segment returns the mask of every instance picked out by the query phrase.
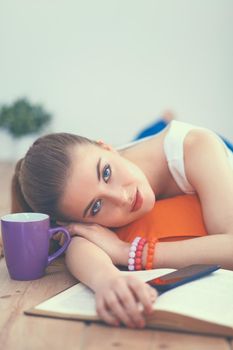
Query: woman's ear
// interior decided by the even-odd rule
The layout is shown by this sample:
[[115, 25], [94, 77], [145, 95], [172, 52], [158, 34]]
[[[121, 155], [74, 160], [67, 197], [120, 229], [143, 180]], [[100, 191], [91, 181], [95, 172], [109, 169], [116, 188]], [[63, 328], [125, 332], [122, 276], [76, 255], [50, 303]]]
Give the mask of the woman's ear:
[[116, 151], [110, 144], [106, 144], [103, 140], [99, 140], [98, 139], [97, 144], [104, 149], [109, 151], [116, 152]]

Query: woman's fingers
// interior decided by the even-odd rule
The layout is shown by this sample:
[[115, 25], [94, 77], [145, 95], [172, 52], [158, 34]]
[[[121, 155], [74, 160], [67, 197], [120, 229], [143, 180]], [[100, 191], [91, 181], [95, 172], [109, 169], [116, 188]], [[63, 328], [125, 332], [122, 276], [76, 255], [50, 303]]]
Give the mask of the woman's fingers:
[[117, 287], [116, 293], [124, 310], [124, 311], [133, 323], [133, 326], [140, 327], [144, 327], [145, 323], [144, 317], [139, 307], [138, 300], [135, 296], [129, 284], [129, 280], [127, 280], [126, 283], [120, 283], [123, 285], [118, 288]]
[[111, 291], [106, 296], [104, 300], [97, 302], [97, 312], [100, 317], [106, 322], [113, 325], [117, 326], [121, 323], [131, 328], [136, 327], [140, 327], [144, 326], [144, 320], [141, 314], [137, 309], [137, 304], [129, 299], [133, 300], [133, 296], [129, 294], [127, 299], [124, 295], [124, 300], [127, 300], [128, 302], [127, 306], [123, 304], [122, 295], [118, 296], [115, 292]]
[[71, 235], [80, 235], [84, 237], [89, 233], [93, 231], [93, 229], [91, 224], [73, 223], [69, 223], [66, 227]]
[[129, 315], [125, 306], [122, 302], [122, 301], [116, 293], [112, 293], [107, 296], [105, 301], [106, 305], [106, 307], [114, 313], [114, 315], [120, 322], [128, 327], [133, 328], [131, 327], [136, 327], [137, 325], [134, 321], [130, 314]]
[[158, 296], [158, 293], [156, 289], [152, 287], [147, 284], [146, 285], [148, 286], [150, 293], [151, 298], [151, 302], [154, 303], [156, 300]]
[[131, 279], [129, 275], [129, 284], [134, 294], [136, 299], [143, 305], [143, 310], [146, 314], [150, 314], [153, 310], [153, 304], [156, 299], [158, 294], [156, 290], [147, 284], [142, 282], [134, 277], [133, 275]]
[[119, 326], [120, 324], [119, 319], [115, 316], [113, 314], [106, 306], [104, 301], [105, 300], [101, 298], [97, 298], [96, 301], [96, 309], [97, 313], [100, 317], [102, 320], [111, 325], [115, 326]]
[[84, 229], [85, 231], [85, 227], [86, 226], [82, 227], [82, 224], [80, 228], [79, 224], [73, 223], [69, 223], [71, 224], [66, 225], [66, 227], [71, 235], [73, 235], [77, 234], [81, 231], [81, 227], [83, 231]]
[[114, 280], [107, 290], [105, 288], [96, 295], [97, 307], [97, 311], [102, 320], [110, 324], [116, 326], [120, 322], [129, 327], [134, 327], [141, 328], [145, 326], [145, 321], [143, 311], [147, 313], [151, 312], [153, 304], [156, 298], [157, 293], [148, 285], [132, 276], [122, 276]]

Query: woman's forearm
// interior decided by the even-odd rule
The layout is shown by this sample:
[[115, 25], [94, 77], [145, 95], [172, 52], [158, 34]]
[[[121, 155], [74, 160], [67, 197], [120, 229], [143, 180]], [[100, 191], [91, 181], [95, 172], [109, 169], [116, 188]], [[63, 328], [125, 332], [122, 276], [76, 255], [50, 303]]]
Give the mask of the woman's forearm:
[[71, 241], [66, 253], [66, 263], [71, 273], [77, 278], [92, 289], [95, 293], [95, 297], [96, 311], [100, 318], [111, 325], [118, 326], [122, 323], [130, 327], [137, 327], [142, 328], [145, 324], [144, 316], [141, 310], [137, 307], [140, 302], [145, 313], [151, 313], [153, 304], [156, 298], [157, 294], [154, 289], [142, 281], [133, 276], [125, 276], [114, 266], [109, 256], [100, 248], [91, 242], [81, 237], [74, 237]]
[[[225, 234], [214, 234], [201, 237], [169, 242], [158, 242], [155, 247], [155, 251], [153, 264], [153, 268], [179, 268], [187, 265], [196, 264], [219, 264], [223, 268], [233, 270], [233, 234], [229, 233]], [[129, 244], [125, 242], [125, 249], [121, 249], [119, 252], [120, 259], [119, 264], [127, 266], [129, 246]], [[143, 253], [143, 266], [146, 267], [147, 253], [148, 247], [146, 243]]]
[[112, 278], [120, 273], [118, 269], [114, 266], [109, 256], [101, 249], [95, 245], [91, 242], [81, 237], [73, 237], [71, 242], [66, 252], [66, 263], [68, 268], [72, 275], [80, 281], [88, 286], [95, 291], [107, 277]]
[[175, 268], [179, 268], [186, 265], [203, 263], [208, 264], [220, 264], [222, 268], [229, 269], [233, 270], [233, 234], [215, 234], [202, 237], [173, 242], [161, 242], [157, 243], [154, 258], [154, 267], [157, 268], [168, 267]]

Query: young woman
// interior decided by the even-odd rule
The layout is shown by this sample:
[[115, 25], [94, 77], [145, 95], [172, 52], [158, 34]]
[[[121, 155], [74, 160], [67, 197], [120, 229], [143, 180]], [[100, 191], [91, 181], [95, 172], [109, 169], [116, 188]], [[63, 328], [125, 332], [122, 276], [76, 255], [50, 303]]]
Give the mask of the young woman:
[[[12, 184], [12, 212], [33, 210], [48, 213], [53, 220], [66, 222], [73, 237], [66, 254], [66, 262], [72, 274], [95, 291], [96, 297], [97, 312], [104, 321], [113, 325], [125, 324], [129, 327], [144, 327], [144, 313], [150, 313], [156, 294], [155, 290], [133, 276], [122, 276], [115, 265], [127, 266], [130, 244], [119, 240], [113, 232], [114, 228], [123, 226], [141, 217], [156, 205], [156, 200], [186, 193], [196, 193], [199, 197], [206, 227], [208, 232], [208, 236], [173, 242], [158, 242], [155, 247], [153, 268], [172, 267], [176, 268], [195, 263], [217, 263], [227, 269], [233, 269], [233, 153], [227, 148], [219, 137], [211, 131], [181, 122], [173, 121], [156, 136], [149, 137], [117, 151], [101, 141], [96, 142], [71, 134], [52, 134], [38, 139], [29, 150], [24, 158], [17, 165]], [[144, 246], [141, 265], [145, 266], [147, 245]], [[144, 312], [138, 311], [137, 302], [143, 303]]]

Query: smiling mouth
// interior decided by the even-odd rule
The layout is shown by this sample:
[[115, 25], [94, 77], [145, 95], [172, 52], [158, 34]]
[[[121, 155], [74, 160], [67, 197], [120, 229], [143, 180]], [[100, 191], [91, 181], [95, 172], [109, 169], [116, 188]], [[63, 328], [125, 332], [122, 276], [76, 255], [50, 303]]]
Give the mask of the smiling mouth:
[[136, 211], [140, 209], [143, 203], [143, 199], [141, 195], [141, 194], [137, 188], [137, 190], [135, 196], [135, 197], [132, 204], [131, 211], [132, 212]]

